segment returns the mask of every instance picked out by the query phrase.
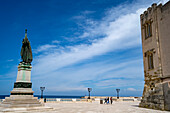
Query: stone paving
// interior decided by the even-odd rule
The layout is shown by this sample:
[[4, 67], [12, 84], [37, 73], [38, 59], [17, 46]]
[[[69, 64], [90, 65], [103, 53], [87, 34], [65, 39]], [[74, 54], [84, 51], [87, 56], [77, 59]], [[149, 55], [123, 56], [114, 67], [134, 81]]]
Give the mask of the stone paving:
[[[20, 111], [15, 111], [15, 113], [48, 113], [170, 113], [170, 112], [166, 111], [155, 110], [151, 109], [141, 108], [138, 107], [139, 103], [140, 102], [115, 102], [111, 105], [112, 104], [105, 105], [107, 104], [99, 104], [98, 102], [90, 103], [85, 102], [81, 103], [73, 103], [69, 102], [71, 103], [46, 103], [45, 106], [47, 107], [51, 107], [54, 109], [47, 109], [47, 110], [40, 108], [35, 109], [31, 111], [31, 108], [30, 111], [27, 111], [24, 109]], [[1, 112], [3, 108], [0, 108], [0, 110]], [[14, 113], [14, 111], [12, 112], [7, 112], [10, 113]], [[17, 108], [20, 109], [22, 108]]]

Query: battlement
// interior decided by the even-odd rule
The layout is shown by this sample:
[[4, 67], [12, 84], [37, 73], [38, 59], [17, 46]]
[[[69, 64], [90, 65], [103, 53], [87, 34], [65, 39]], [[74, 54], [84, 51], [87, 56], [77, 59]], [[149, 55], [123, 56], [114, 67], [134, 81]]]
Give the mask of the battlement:
[[158, 9], [160, 9], [161, 10], [164, 5], [160, 4], [158, 5], [155, 3], [154, 3], [150, 6], [152, 7], [147, 8], [146, 12], [145, 10], [144, 13], [140, 15], [141, 20], [143, 20], [147, 21], [149, 18], [150, 20], [150, 18], [153, 14], [154, 11]]
[[164, 13], [168, 8], [169, 10], [170, 5], [170, 1], [169, 1], [165, 4], [163, 6], [161, 2], [158, 6], [156, 3], [154, 3], [150, 6], [152, 7], [147, 8], [147, 10], [143, 12], [144, 13], [140, 15], [141, 24], [145, 24], [145, 22], [149, 21], [151, 18], [152, 20], [152, 18], [154, 14], [155, 13], [159, 12], [157, 13]]
[[146, 12], [145, 10], [144, 13], [140, 15], [140, 17], [141, 19], [148, 18], [148, 16], [152, 15], [153, 11], [157, 10], [158, 8], [161, 12], [167, 9], [166, 7], [169, 7], [170, 3], [170, 1], [169, 1], [165, 4], [163, 6], [161, 2], [158, 6], [156, 3], [154, 3], [150, 6], [152, 7], [147, 8]]

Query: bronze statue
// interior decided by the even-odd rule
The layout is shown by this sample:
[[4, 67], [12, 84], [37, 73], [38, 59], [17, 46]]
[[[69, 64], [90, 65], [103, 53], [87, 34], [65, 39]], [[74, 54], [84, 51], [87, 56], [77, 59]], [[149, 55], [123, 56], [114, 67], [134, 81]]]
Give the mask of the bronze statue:
[[25, 37], [22, 42], [22, 47], [21, 51], [20, 55], [21, 53], [22, 63], [26, 63], [31, 64], [32, 60], [33, 60], [32, 56], [32, 52], [31, 48], [30, 43], [27, 37], [27, 28], [25, 31]]

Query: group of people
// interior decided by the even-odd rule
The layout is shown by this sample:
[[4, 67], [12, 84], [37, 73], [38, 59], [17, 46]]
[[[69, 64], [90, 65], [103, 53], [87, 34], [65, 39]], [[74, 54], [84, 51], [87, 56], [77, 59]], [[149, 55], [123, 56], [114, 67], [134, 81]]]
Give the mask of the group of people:
[[104, 104], [109, 104], [109, 99], [110, 101], [111, 105], [113, 101], [111, 96], [110, 98], [108, 97], [107, 97], [103, 100], [105, 100]]

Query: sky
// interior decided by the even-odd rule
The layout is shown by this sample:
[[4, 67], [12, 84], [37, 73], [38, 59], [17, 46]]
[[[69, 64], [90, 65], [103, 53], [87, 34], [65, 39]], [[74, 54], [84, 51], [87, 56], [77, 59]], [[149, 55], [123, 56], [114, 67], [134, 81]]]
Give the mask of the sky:
[[[20, 52], [22, 45], [22, 41], [25, 35], [25, 29], [28, 29], [28, 38], [31, 44], [33, 55], [31, 78], [34, 94], [39, 95], [41, 86], [45, 87], [44, 95], [66, 95], [83, 96], [88, 95], [87, 89], [88, 87], [92, 88], [91, 95], [106, 96], [116, 96], [116, 89], [120, 89], [120, 96], [142, 96], [144, 84], [143, 63], [140, 27], [140, 15], [149, 7], [154, 3], [159, 3], [162, 1], [156, 0], [80, 0], [11, 0], [0, 0], [0, 49], [1, 53], [0, 58], [0, 95], [8, 95], [12, 89], [17, 76], [17, 67], [21, 60]], [[165, 3], [169, 0], [165, 0], [161, 3]]]

